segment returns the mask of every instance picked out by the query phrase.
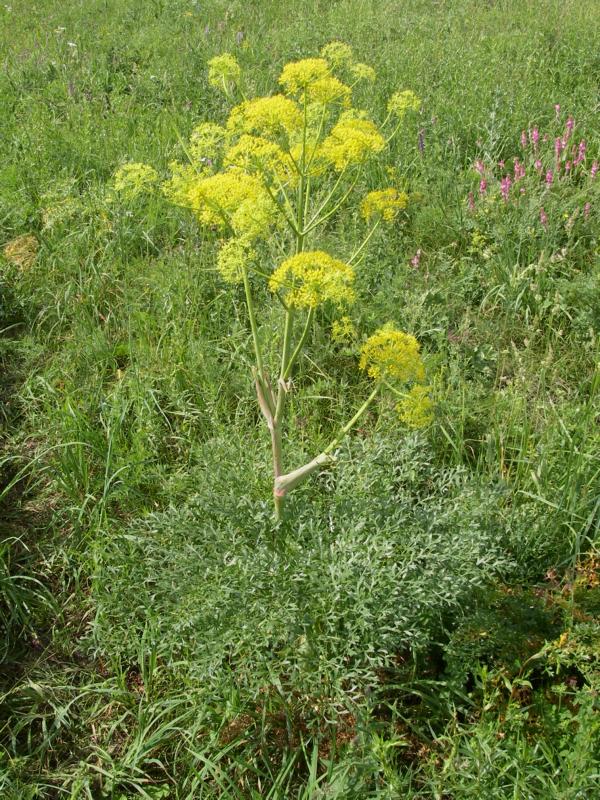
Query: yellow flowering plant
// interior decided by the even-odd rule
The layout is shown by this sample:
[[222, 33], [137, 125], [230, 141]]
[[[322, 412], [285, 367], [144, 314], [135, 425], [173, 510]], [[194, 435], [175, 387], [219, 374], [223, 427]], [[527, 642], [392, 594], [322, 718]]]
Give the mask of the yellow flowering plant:
[[[201, 225], [212, 230], [219, 243], [216, 266], [224, 282], [243, 286], [255, 359], [253, 374], [258, 402], [271, 436], [276, 518], [281, 518], [285, 497], [311, 474], [335, 460], [335, 449], [384, 388], [398, 395], [398, 413], [407, 424], [418, 427], [428, 423], [432, 411], [419, 346], [415, 338], [388, 325], [369, 338], [362, 347], [360, 365], [374, 382], [372, 391], [332, 442], [313, 460], [292, 471], [285, 470], [282, 442], [287, 400], [294, 368], [311, 334], [315, 317], [325, 305], [339, 308], [341, 321], [332, 329], [336, 337], [354, 340], [357, 334], [345, 310], [356, 300], [355, 277], [361, 254], [379, 225], [392, 222], [408, 203], [408, 195], [391, 184], [364, 194], [359, 187], [366, 163], [380, 158], [401, 126], [405, 115], [418, 108], [418, 99], [411, 91], [398, 92], [389, 99], [387, 119], [379, 126], [367, 111], [352, 106], [353, 88], [358, 82], [374, 82], [376, 74], [370, 66], [355, 61], [350, 45], [336, 41], [325, 46], [320, 55], [284, 65], [277, 93], [249, 99], [241, 94], [242, 72], [236, 60], [226, 53], [209, 61], [208, 83], [223, 92], [233, 105], [223, 125], [206, 121], [195, 128], [185, 149], [187, 163], [171, 163], [171, 177], [163, 183], [163, 193], [173, 202], [192, 211]], [[330, 218], [347, 208], [358, 211], [367, 228], [353, 252], [341, 257], [326, 252], [318, 245], [319, 231]], [[255, 280], [262, 280], [282, 307], [281, 349], [278, 364], [266, 364], [256, 302]], [[278, 263], [272, 264], [265, 245], [275, 243], [284, 255]], [[155, 178], [150, 170], [135, 172], [136, 182], [146, 185]]]

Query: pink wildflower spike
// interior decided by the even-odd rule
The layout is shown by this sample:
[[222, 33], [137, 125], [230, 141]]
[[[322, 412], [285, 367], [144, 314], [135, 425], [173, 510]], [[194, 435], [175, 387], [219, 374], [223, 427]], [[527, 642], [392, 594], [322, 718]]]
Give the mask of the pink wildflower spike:
[[[572, 165], [572, 163], [569, 159], [565, 164], [565, 172], [570, 172]], [[573, 162], [576, 163], [578, 162]]]
[[573, 117], [569, 117], [567, 120], [566, 125], [566, 138], [569, 139], [572, 133], [574, 126], [575, 123]]
[[545, 180], [547, 187], [551, 186], [554, 180], [554, 176], [552, 170], [548, 170], [546, 173]]
[[412, 259], [410, 259], [410, 265], [414, 268], [419, 268], [422, 252], [420, 248], [416, 250], [416, 252]]
[[531, 142], [535, 151], [537, 152], [537, 149], [540, 137], [539, 130], [536, 126], [532, 131], [530, 136]]
[[539, 159], [537, 159], [534, 163], [535, 168], [539, 171], [542, 169], [543, 165], [541, 160]]
[[557, 137], [555, 140], [555, 144], [554, 146], [556, 159], [559, 160], [562, 152], [564, 148], [564, 143], [561, 137]]
[[581, 140], [578, 147], [578, 153], [574, 163], [578, 164], [581, 163], [585, 160], [586, 154], [586, 144], [585, 140]]
[[520, 163], [519, 159], [515, 159], [514, 166], [514, 178], [516, 182], [525, 176], [525, 169], [524, 165]]
[[501, 183], [501, 194], [505, 202], [508, 202], [510, 189], [512, 185], [512, 181], [509, 175], [507, 175], [502, 178]]
[[560, 104], [555, 104], [554, 107], [556, 118], [558, 118], [560, 114], [560, 110], [561, 108]]
[[480, 195], [484, 195], [486, 193], [487, 189], [487, 180], [484, 178], [482, 178], [479, 185], [479, 191]]
[[540, 209], [540, 222], [543, 227], [546, 228], [548, 223], [548, 218], [546, 213], [543, 207], [541, 208]]
[[521, 140], [520, 138], [521, 143], [521, 147], [524, 149], [526, 148], [528, 143], [528, 139], [527, 134], [525, 130], [523, 130], [521, 134]]
[[480, 175], [484, 175], [485, 171], [485, 166], [482, 160], [478, 158], [475, 162], [475, 169]]
[[501, 169], [503, 169], [505, 165], [505, 161], [504, 160], [500, 160], [498, 163], [498, 167]]
[[591, 206], [590, 202], [586, 202], [585, 206], [584, 207], [584, 218], [586, 219], [590, 216]]
[[594, 161], [591, 168], [590, 175], [593, 180], [598, 172], [599, 167], [599, 163], [596, 159]]
[[468, 205], [470, 213], [475, 211], [475, 201], [473, 192], [471, 191], [468, 196]]

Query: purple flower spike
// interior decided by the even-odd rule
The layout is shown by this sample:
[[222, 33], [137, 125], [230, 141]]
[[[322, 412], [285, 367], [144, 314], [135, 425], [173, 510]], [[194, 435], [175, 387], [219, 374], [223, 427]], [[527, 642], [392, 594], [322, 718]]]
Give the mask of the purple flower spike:
[[554, 180], [554, 176], [552, 170], [548, 170], [546, 173], [545, 180], [547, 187], [551, 186]]
[[420, 248], [416, 250], [416, 253], [411, 260], [410, 258], [410, 263], [413, 268], [419, 268], [422, 252]]
[[484, 178], [482, 178], [479, 185], [479, 191], [480, 195], [484, 195], [486, 193], [487, 189], [487, 180]]
[[548, 218], [546, 213], [543, 207], [541, 208], [540, 209], [540, 222], [543, 227], [546, 228], [548, 223]]
[[592, 179], [595, 178], [599, 168], [599, 164], [597, 160], [595, 160], [592, 165], [590, 174]]
[[524, 149], [526, 148], [528, 143], [528, 139], [527, 134], [525, 130], [523, 130], [521, 134], [521, 140], [520, 138], [521, 143], [521, 147]]
[[541, 160], [539, 159], [537, 159], [534, 163], [535, 168], [539, 171], [542, 169], [543, 165]]
[[502, 178], [501, 183], [501, 194], [505, 202], [507, 202], [509, 198], [509, 194], [512, 183], [512, 181], [509, 175], [507, 175]]
[[535, 151], [537, 152], [537, 149], [540, 137], [539, 130], [536, 126], [532, 131], [531, 134], [531, 141]]
[[584, 218], [588, 218], [590, 214], [591, 209], [591, 205], [590, 202], [586, 202], [585, 206], [584, 207]]

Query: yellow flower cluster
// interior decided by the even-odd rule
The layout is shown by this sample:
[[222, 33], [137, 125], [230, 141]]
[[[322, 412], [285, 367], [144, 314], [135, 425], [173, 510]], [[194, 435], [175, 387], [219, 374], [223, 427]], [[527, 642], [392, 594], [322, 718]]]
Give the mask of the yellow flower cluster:
[[388, 111], [399, 118], [403, 117], [407, 111], [417, 111], [420, 109], [421, 103], [416, 94], [410, 90], [403, 91], [394, 93], [389, 99], [387, 107]]
[[331, 74], [327, 61], [323, 58], [312, 58], [290, 63], [285, 65], [279, 80], [285, 91], [292, 95], [299, 95], [301, 100], [310, 103], [325, 105], [339, 103], [345, 106], [349, 104], [352, 90]]
[[217, 258], [217, 267], [223, 279], [228, 283], [236, 284], [242, 281], [243, 277], [243, 269], [248, 267], [256, 258], [256, 253], [253, 249], [250, 242], [244, 237], [230, 238], [221, 245]]
[[241, 69], [237, 61], [231, 54], [224, 53], [214, 57], [208, 62], [209, 72], [208, 79], [210, 84], [214, 87], [223, 90], [228, 91], [232, 84], [236, 85], [239, 81], [241, 77]]
[[244, 134], [238, 140], [225, 154], [223, 161], [224, 167], [232, 166], [237, 167], [248, 173], [257, 172], [267, 178], [274, 175], [283, 183], [296, 182], [297, 175], [290, 157], [275, 143], [261, 137], [257, 137]]
[[321, 55], [332, 67], [337, 68], [351, 66], [354, 60], [353, 53], [351, 46], [346, 43], [338, 41], [332, 41], [323, 47], [321, 51]]
[[385, 140], [372, 121], [353, 115], [351, 116], [342, 116], [322, 143], [319, 152], [320, 157], [339, 171], [352, 164], [359, 164], [385, 148]]
[[402, 421], [411, 428], [420, 428], [425, 427], [430, 424], [433, 419], [433, 413], [434, 405], [430, 395], [431, 387], [420, 384], [415, 384], [411, 388], [406, 396], [396, 405], [396, 409]]
[[361, 203], [360, 210], [362, 216], [368, 222], [374, 217], [380, 216], [384, 221], [389, 222], [394, 220], [398, 212], [406, 207], [408, 203], [408, 195], [404, 192], [400, 192], [393, 188], [373, 191], [367, 194]]
[[236, 168], [194, 181], [189, 188], [187, 197], [190, 207], [194, 210], [202, 224], [224, 231], [228, 229], [236, 235], [241, 235], [253, 240], [264, 234], [276, 218], [276, 208], [259, 177], [246, 173]]
[[113, 186], [116, 192], [126, 200], [133, 200], [144, 194], [151, 192], [155, 187], [158, 181], [158, 175], [155, 169], [149, 165], [142, 163], [127, 163], [117, 170], [114, 176]]
[[32, 266], [36, 258], [39, 247], [39, 243], [36, 237], [32, 234], [24, 234], [13, 239], [6, 244], [2, 251], [5, 259], [10, 263], [22, 269], [27, 269]]
[[387, 325], [374, 333], [365, 343], [361, 349], [360, 368], [366, 370], [369, 376], [377, 380], [386, 378], [404, 382], [416, 381], [422, 382], [425, 375], [424, 367], [420, 354], [420, 347], [415, 337], [411, 335], [398, 330], [391, 325]]
[[376, 71], [370, 66], [363, 63], [357, 62], [350, 67], [350, 71], [352, 75], [357, 81], [361, 80], [365, 80], [372, 83], [376, 81]]
[[331, 336], [334, 342], [341, 343], [352, 341], [357, 335], [356, 329], [351, 319], [347, 316], [344, 316], [333, 321], [331, 331]]
[[269, 281], [269, 287], [272, 292], [282, 292], [285, 301], [290, 307], [305, 308], [313, 308], [330, 301], [338, 305], [353, 302], [355, 295], [352, 287], [355, 277], [354, 268], [322, 251], [311, 251], [297, 254], [283, 261], [273, 273]]
[[232, 109], [226, 126], [230, 132], [264, 135], [277, 135], [282, 133], [289, 134], [297, 131], [303, 126], [303, 118], [299, 107], [293, 100], [279, 94], [244, 101]]
[[327, 61], [323, 58], [309, 58], [298, 61], [289, 63], [285, 65], [279, 79], [279, 82], [287, 93], [292, 94], [297, 94], [302, 92], [311, 84], [318, 80], [329, 77], [330, 73]]
[[220, 154], [227, 136], [227, 131], [221, 126], [217, 124], [209, 122], [205, 122], [195, 127], [190, 137], [189, 148], [189, 153], [194, 163], [199, 164], [204, 164], [216, 160]]

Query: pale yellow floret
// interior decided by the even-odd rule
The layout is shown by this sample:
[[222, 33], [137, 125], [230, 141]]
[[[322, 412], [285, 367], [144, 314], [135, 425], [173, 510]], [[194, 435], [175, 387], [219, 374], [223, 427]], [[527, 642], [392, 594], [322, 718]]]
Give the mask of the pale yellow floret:
[[390, 98], [388, 102], [387, 108], [390, 113], [400, 118], [404, 116], [407, 111], [418, 111], [421, 106], [421, 102], [417, 95], [411, 90], [404, 90], [393, 94]]
[[276, 217], [276, 208], [270, 198], [261, 180], [257, 176], [248, 174], [238, 169], [231, 169], [196, 181], [192, 184], [188, 192], [189, 206], [194, 210], [202, 224], [224, 231], [228, 229], [238, 235], [243, 235], [253, 239], [265, 234]]
[[401, 399], [395, 407], [402, 421], [411, 428], [421, 428], [425, 427], [431, 423], [433, 419], [434, 404], [430, 396], [431, 387], [419, 384], [416, 384], [412, 386], [407, 395]]
[[298, 174], [288, 153], [284, 152], [277, 144], [261, 137], [252, 136], [245, 134], [225, 153], [223, 162], [224, 166], [231, 166], [238, 167], [246, 172], [257, 172], [267, 179], [274, 176], [283, 184], [295, 184], [298, 178]]
[[360, 368], [366, 370], [369, 376], [375, 379], [390, 379], [405, 382], [413, 381], [422, 382], [425, 374], [424, 367], [420, 354], [420, 346], [417, 340], [411, 335], [398, 330], [391, 324], [376, 331], [365, 343], [361, 349]]
[[279, 94], [245, 101], [233, 108], [228, 119], [227, 128], [230, 132], [256, 134], [266, 136], [284, 133], [289, 134], [299, 130], [303, 124], [303, 117], [299, 107], [293, 100]]
[[207, 164], [216, 160], [219, 156], [221, 152], [227, 136], [227, 131], [221, 126], [215, 123], [206, 122], [200, 124], [194, 128], [191, 134], [189, 142], [189, 154], [194, 163], [203, 164]]
[[394, 188], [388, 188], [386, 189], [373, 191], [367, 194], [360, 204], [360, 212], [363, 218], [368, 222], [375, 217], [380, 217], [386, 222], [390, 222], [395, 219], [399, 211], [407, 207], [408, 201], [408, 195], [404, 192], [400, 192]]
[[331, 336], [334, 342], [340, 343], [349, 342], [355, 339], [357, 335], [356, 329], [351, 319], [347, 316], [344, 316], [333, 321], [331, 331]]
[[346, 43], [338, 41], [332, 41], [323, 47], [320, 54], [325, 60], [335, 68], [350, 66], [353, 62], [353, 52], [351, 46]]
[[239, 283], [243, 280], [243, 270], [248, 268], [251, 263], [256, 259], [256, 253], [253, 249], [250, 242], [244, 238], [232, 238], [223, 243], [219, 250], [217, 258], [217, 267], [223, 279], [228, 283], [234, 284]]
[[306, 308], [313, 308], [330, 301], [337, 305], [353, 302], [355, 296], [352, 285], [356, 276], [352, 267], [322, 251], [311, 251], [297, 254], [285, 260], [274, 272], [269, 281], [269, 286], [272, 292], [281, 292], [286, 303], [291, 307]]
[[374, 83], [376, 79], [376, 71], [369, 65], [362, 63], [355, 63], [350, 68], [351, 75], [357, 80], [365, 80], [371, 83]]
[[137, 162], [133, 163], [128, 163], [119, 168], [115, 173], [113, 182], [113, 186], [116, 192], [126, 200], [133, 200], [142, 195], [153, 191], [158, 181], [158, 175], [155, 169], [149, 165], [142, 163]]
[[209, 70], [208, 79], [210, 84], [216, 88], [227, 91], [234, 85], [238, 83], [241, 77], [241, 69], [235, 57], [228, 53], [223, 53], [212, 58], [208, 63]]
[[359, 164], [385, 148], [385, 140], [371, 120], [347, 116], [340, 119], [323, 142], [319, 151], [319, 157], [331, 164], [337, 170], [341, 170], [352, 164]]
[[307, 87], [305, 96], [308, 103], [320, 105], [339, 104], [345, 107], [349, 105], [351, 98], [351, 89], [335, 77], [330, 76], [316, 80]]
[[208, 167], [200, 167], [193, 165], [174, 161], [169, 164], [171, 173], [171, 177], [162, 184], [162, 192], [169, 201], [176, 205], [191, 208], [190, 192], [192, 188], [208, 171]]
[[304, 91], [308, 86], [318, 80], [330, 77], [330, 71], [326, 60], [322, 58], [308, 58], [296, 62], [292, 62], [285, 65], [279, 79], [279, 82], [287, 93], [292, 94], [297, 94]]

